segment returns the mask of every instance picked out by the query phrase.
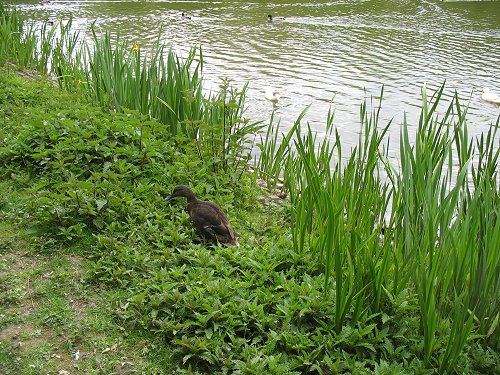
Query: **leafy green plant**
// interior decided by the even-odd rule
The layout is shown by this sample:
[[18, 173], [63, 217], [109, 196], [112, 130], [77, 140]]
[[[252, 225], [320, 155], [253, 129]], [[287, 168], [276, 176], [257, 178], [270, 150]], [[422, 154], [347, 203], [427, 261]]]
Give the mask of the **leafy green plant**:
[[240, 91], [230, 85], [230, 81], [224, 80], [220, 87], [220, 91], [204, 102], [203, 115], [201, 121], [187, 121], [189, 138], [193, 140], [196, 151], [201, 161], [211, 169], [214, 174], [224, 173], [232, 176], [237, 181], [241, 180], [242, 175], [248, 171], [255, 137], [262, 127], [259, 122], [251, 123], [249, 119], [244, 118], [244, 103], [246, 91], [246, 84]]
[[22, 31], [23, 24], [14, 12], [5, 11], [5, 24], [2, 29], [7, 34], [19, 35], [20, 40], [11, 42], [5, 49], [5, 54], [19, 56], [24, 53], [33, 60], [17, 61], [22, 66], [31, 66], [42, 71], [54, 74], [60, 87], [83, 93], [100, 105], [115, 111], [137, 110], [149, 119], [155, 119], [166, 126], [168, 133], [165, 137], [175, 136], [178, 141], [193, 144], [201, 161], [212, 169], [214, 173], [225, 172], [238, 182], [247, 170], [255, 137], [261, 128], [258, 123], [252, 123], [243, 117], [246, 86], [240, 91], [231, 86], [227, 80], [223, 82], [218, 92], [205, 99], [202, 94], [201, 70], [203, 63], [202, 53], [192, 49], [185, 60], [180, 60], [172, 50], [167, 52], [159, 39], [149, 52], [143, 53], [137, 41], [131, 47], [128, 41], [113, 40], [109, 32], [99, 36], [93, 26], [91, 30], [93, 39], [91, 45], [80, 42], [78, 33], [71, 32], [71, 20], [65, 23], [59, 22], [51, 26], [46, 20], [39, 28], [32, 27], [27, 31]]

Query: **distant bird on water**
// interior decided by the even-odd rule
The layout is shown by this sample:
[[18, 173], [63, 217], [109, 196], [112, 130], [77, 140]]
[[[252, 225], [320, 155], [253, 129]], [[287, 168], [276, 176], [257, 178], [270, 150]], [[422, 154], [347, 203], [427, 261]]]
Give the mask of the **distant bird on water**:
[[285, 17], [281, 16], [276, 16], [274, 17], [270, 14], [268, 14], [268, 22], [279, 21], [281, 21], [285, 20]]
[[176, 197], [183, 197], [187, 198], [187, 209], [193, 225], [199, 234], [209, 240], [215, 240], [227, 246], [240, 246], [236, 239], [237, 233], [235, 233], [230, 224], [228, 217], [220, 207], [214, 203], [197, 199], [192, 190], [188, 186], [180, 185], [175, 187], [171, 195], [165, 198], [168, 201]]
[[273, 105], [276, 105], [282, 96], [282, 95], [279, 90], [269, 86], [265, 87], [265, 98], [273, 103]]
[[500, 105], [500, 97], [498, 94], [490, 92], [490, 89], [488, 88], [483, 88], [483, 93], [481, 97], [484, 101], [495, 104]]
[[188, 15], [183, 12], [182, 12], [181, 16], [186, 19], [191, 19], [191, 16]]

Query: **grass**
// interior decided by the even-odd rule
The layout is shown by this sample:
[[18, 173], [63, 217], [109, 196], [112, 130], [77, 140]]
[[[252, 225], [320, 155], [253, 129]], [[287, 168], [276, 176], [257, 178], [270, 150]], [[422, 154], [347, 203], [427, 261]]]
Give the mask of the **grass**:
[[0, 189], [3, 198], [12, 198], [2, 209], [2, 224], [0, 230], [1, 259], [0, 268], [1, 287], [0, 292], [0, 359], [3, 374], [68, 373], [95, 373], [124, 371], [134, 363], [134, 368], [150, 373], [164, 368], [159, 352], [168, 358], [169, 354], [162, 346], [160, 340], [132, 334], [125, 336], [122, 329], [114, 320], [113, 306], [125, 297], [124, 293], [107, 289], [97, 285], [91, 288], [85, 281], [91, 268], [87, 259], [88, 249], [81, 243], [74, 246], [62, 246], [50, 238], [35, 236], [29, 226], [19, 225], [14, 221], [21, 206], [31, 198], [29, 194], [11, 187], [9, 183], [1, 182]]
[[[415, 141], [409, 139], [408, 124], [402, 124], [400, 165], [391, 165], [384, 143], [388, 128], [377, 124], [381, 102], [371, 114], [366, 103], [360, 107], [361, 128], [358, 146], [345, 151], [330, 112], [325, 123], [329, 137], [320, 141], [300, 117], [279, 143], [279, 128], [272, 123], [258, 145], [262, 152], [254, 174], [248, 173], [249, 152], [261, 126], [243, 118], [245, 88], [237, 91], [224, 81], [219, 92], [207, 99], [196, 99], [194, 93], [169, 94], [179, 107], [162, 98], [157, 105], [175, 114], [175, 120], [164, 121], [144, 106], [157, 92], [156, 78], [176, 77], [168, 86], [201, 84], [182, 61], [169, 54], [165, 67], [158, 57], [141, 57], [140, 46], [129, 51], [126, 43], [113, 44], [107, 35], [96, 39], [94, 52], [71, 61], [55, 50], [35, 54], [33, 66], [58, 54], [71, 70], [56, 74], [61, 91], [18, 59], [24, 70], [7, 63], [0, 73], [0, 115], [5, 125], [0, 131], [0, 172], [4, 179], [0, 203], [1, 220], [0, 359], [9, 373], [68, 372], [89, 373], [135, 372], [152, 373], [411, 373], [495, 373], [499, 363], [498, 289], [499, 265], [498, 122], [480, 139], [468, 139], [465, 111], [455, 98], [444, 115], [435, 114], [442, 90], [429, 99], [423, 90], [422, 112]], [[241, 248], [205, 247], [195, 235], [182, 202], [168, 203], [162, 198], [178, 183], [191, 183], [197, 195], [224, 206], [241, 238]], [[255, 178], [263, 177], [272, 190], [280, 179], [290, 199], [275, 201], [266, 198]], [[0, 52], [6, 64], [13, 47], [23, 51], [12, 58], [29, 55], [29, 32]], [[3, 29], [16, 28], [15, 13], [1, 11]], [[133, 84], [149, 86], [133, 101], [126, 87]], [[85, 73], [86, 89], [72, 83]]]

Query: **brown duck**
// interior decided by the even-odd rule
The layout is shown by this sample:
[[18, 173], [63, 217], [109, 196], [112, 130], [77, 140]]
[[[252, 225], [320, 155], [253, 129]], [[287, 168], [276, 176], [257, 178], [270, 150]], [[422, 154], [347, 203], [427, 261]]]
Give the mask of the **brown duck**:
[[197, 199], [195, 195], [191, 189], [184, 185], [180, 185], [175, 187], [171, 195], [165, 198], [168, 200], [178, 197], [187, 197], [187, 210], [195, 228], [200, 235], [211, 240], [216, 240], [221, 243], [228, 246], [239, 246], [236, 237], [237, 235], [232, 228], [228, 218], [222, 209], [214, 203]]

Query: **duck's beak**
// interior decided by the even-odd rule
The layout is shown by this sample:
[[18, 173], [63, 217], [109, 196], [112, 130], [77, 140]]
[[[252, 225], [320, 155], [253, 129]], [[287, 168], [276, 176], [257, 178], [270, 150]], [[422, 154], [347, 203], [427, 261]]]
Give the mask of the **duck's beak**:
[[165, 198], [168, 202], [169, 201], [174, 198], [173, 197], [173, 196], [168, 196]]

